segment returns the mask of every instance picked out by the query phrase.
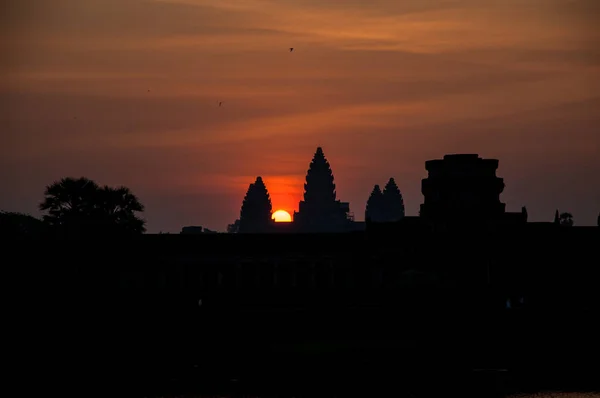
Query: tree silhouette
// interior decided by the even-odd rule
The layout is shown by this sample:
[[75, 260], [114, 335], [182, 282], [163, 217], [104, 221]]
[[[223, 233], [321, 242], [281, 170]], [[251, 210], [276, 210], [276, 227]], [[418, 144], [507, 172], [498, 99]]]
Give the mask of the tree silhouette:
[[383, 202], [385, 210], [385, 215], [386, 221], [397, 221], [401, 219], [405, 216], [405, 209], [402, 196], [398, 187], [394, 179], [390, 178], [383, 191]]
[[253, 184], [250, 184], [241, 208], [239, 226], [239, 233], [267, 232], [272, 224], [272, 205], [268, 191], [260, 175]]
[[554, 219], [554, 223], [556, 224], [560, 224], [560, 218], [559, 211], [560, 210], [556, 209]]
[[99, 190], [98, 195], [101, 200], [100, 206], [97, 207], [98, 217], [104, 218], [104, 223], [109, 227], [113, 225], [118, 226], [121, 231], [128, 234], [139, 234], [145, 232], [145, 221], [136, 216], [136, 212], [144, 212], [144, 207], [135, 195], [131, 192], [129, 188], [122, 186], [115, 188], [104, 186]]
[[101, 187], [92, 180], [82, 177], [78, 179], [67, 177], [46, 187], [44, 200], [40, 205], [40, 210], [48, 212], [43, 218], [44, 222], [56, 232], [63, 235], [72, 236], [95, 234], [140, 234], [145, 232], [145, 221], [136, 216], [136, 212], [143, 212], [144, 207], [133, 193], [126, 187], [111, 188], [107, 186]]
[[380, 222], [384, 221], [383, 212], [383, 194], [379, 186], [380, 185], [375, 185], [371, 194], [367, 201], [365, 213], [365, 219], [376, 222]]
[[0, 211], [0, 236], [14, 236], [37, 237], [41, 235], [45, 232], [43, 221], [25, 213]]
[[563, 226], [570, 227], [574, 225], [573, 217], [571, 213], [565, 212], [563, 213], [561, 213], [559, 218], [560, 222], [560, 225]]
[[43, 217], [44, 222], [55, 230], [68, 235], [73, 235], [79, 233], [84, 228], [84, 224], [91, 222], [93, 215], [93, 204], [98, 201], [98, 192], [99, 188], [96, 183], [84, 177], [78, 179], [70, 178], [65, 178], [46, 187], [44, 200], [40, 205], [40, 209], [49, 213]]

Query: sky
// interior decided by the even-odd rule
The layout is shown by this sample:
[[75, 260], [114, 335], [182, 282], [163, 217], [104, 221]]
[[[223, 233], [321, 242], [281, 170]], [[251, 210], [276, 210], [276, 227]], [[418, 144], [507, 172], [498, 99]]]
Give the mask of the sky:
[[595, 225], [600, 208], [600, 31], [594, 24], [600, 19], [600, 3], [596, 0], [14, 0], [0, 0], [0, 209], [37, 214], [45, 186], [63, 177], [88, 177], [100, 184], [128, 186], [143, 202], [149, 232], [178, 232], [185, 225], [199, 225], [221, 232], [238, 217], [244, 194], [257, 175], [263, 177], [275, 209], [297, 210], [308, 166], [317, 146], [322, 146], [334, 172], [338, 199], [349, 202], [356, 219], [363, 220], [366, 201], [374, 185], [394, 177], [404, 197], [407, 215], [416, 215], [423, 200], [420, 181], [427, 176], [423, 162], [451, 153], [477, 153], [482, 157], [500, 159], [498, 174], [507, 184], [501, 199], [512, 212], [527, 206], [530, 221], [552, 221], [555, 209], [573, 213], [575, 225]]

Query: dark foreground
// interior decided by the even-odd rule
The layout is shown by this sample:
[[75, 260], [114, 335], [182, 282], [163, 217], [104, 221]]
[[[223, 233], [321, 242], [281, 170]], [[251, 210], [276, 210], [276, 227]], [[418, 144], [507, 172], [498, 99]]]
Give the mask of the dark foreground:
[[[598, 295], [594, 257], [598, 234], [591, 232], [588, 243], [563, 236], [536, 243], [530, 236], [515, 236], [500, 243], [452, 241], [421, 238], [403, 245], [388, 245], [359, 236], [333, 237], [237, 238], [219, 242], [218, 238], [152, 238], [136, 242], [52, 242], [32, 242], [6, 267], [5, 290], [10, 293], [5, 337], [12, 378], [22, 391], [94, 395], [139, 397], [181, 394], [222, 394], [232, 396], [368, 396], [387, 395], [423, 397], [457, 396], [492, 397], [508, 392], [548, 390], [576, 391], [600, 389]], [[505, 309], [505, 298], [527, 297], [526, 304]], [[417, 271], [432, 278], [406, 279]], [[296, 270], [293, 284], [288, 277], [290, 269]], [[269, 268], [274, 260], [280, 269]]]

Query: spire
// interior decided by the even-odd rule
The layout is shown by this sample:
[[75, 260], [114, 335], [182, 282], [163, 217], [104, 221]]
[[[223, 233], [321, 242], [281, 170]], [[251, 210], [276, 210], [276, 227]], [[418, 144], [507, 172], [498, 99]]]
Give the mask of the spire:
[[272, 212], [272, 205], [268, 191], [260, 175], [253, 184], [250, 184], [241, 208], [239, 226], [239, 232], [266, 232], [271, 222]]
[[387, 221], [397, 221], [404, 217], [405, 213], [403, 198], [397, 185], [394, 179], [390, 178], [384, 189], [383, 194], [383, 201], [385, 208], [385, 217]]
[[336, 186], [334, 182], [334, 177], [330, 166], [325, 156], [321, 147], [318, 147], [309, 166], [306, 177], [306, 182], [304, 186], [304, 198], [299, 203], [299, 209], [297, 213], [294, 213], [294, 223], [299, 226], [302, 231], [307, 232], [329, 232], [345, 230], [349, 225], [350, 221], [348, 217], [349, 208], [349, 204], [336, 199]]
[[524, 218], [525, 222], [526, 222], [528, 217], [528, 213], [526, 208], [524, 205], [522, 208], [522, 214]]
[[383, 221], [383, 194], [379, 186], [380, 185], [375, 185], [371, 194], [367, 201], [365, 213], [365, 220], [371, 220], [369, 221], [379, 222]]
[[555, 224], [559, 224], [560, 222], [559, 210], [557, 209], [556, 209], [554, 218], [554, 222]]
[[304, 196], [304, 201], [313, 205], [324, 205], [326, 206], [336, 201], [336, 194], [333, 174], [329, 163], [326, 159], [323, 151], [321, 147], [318, 147], [307, 171]]

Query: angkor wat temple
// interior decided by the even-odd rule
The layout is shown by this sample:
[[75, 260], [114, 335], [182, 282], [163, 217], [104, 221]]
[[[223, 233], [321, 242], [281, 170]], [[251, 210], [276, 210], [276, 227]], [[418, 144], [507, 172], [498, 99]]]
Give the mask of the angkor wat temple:
[[582, 353], [590, 357], [600, 355], [600, 327], [595, 319], [600, 307], [600, 294], [596, 273], [600, 227], [564, 227], [557, 223], [527, 223], [527, 212], [508, 213], [499, 198], [505, 183], [496, 176], [497, 160], [482, 159], [475, 155], [452, 155], [425, 163], [430, 175], [421, 182], [424, 199], [420, 216], [406, 216], [400, 191], [392, 178], [382, 192], [376, 187], [366, 207], [366, 224], [354, 223], [347, 204], [337, 199], [331, 168], [319, 147], [307, 174], [304, 197], [291, 225], [296, 233], [261, 233], [280, 231], [270, 218], [272, 210], [268, 192], [260, 176], [249, 188], [236, 227], [238, 234], [146, 235], [127, 241], [118, 240], [67, 242], [47, 240], [29, 243], [26, 251], [9, 244], [2, 256], [13, 259], [5, 272], [9, 297], [27, 310], [13, 324], [25, 334], [38, 333], [27, 345], [27, 361], [94, 386], [106, 385], [107, 375], [140, 391], [161, 387], [168, 389], [172, 379], [191, 387], [227, 380], [252, 380], [263, 387], [289, 389], [308, 385], [307, 396], [315, 396], [310, 384], [326, 382], [347, 389], [338, 395], [375, 396], [375, 388], [410, 388], [418, 396], [494, 396], [476, 391], [468, 395], [464, 388], [473, 386], [471, 369], [508, 369], [514, 381], [544, 388], [578, 388], [598, 379], [599, 367], [582, 359]]
[[495, 222], [499, 223], [512, 222], [527, 222], [527, 215], [525, 210], [519, 213], [509, 213], [505, 211], [505, 204], [500, 202], [500, 195], [503, 191], [505, 186], [503, 179], [496, 176], [499, 161], [495, 159], [483, 159], [475, 154], [459, 154], [457, 155], [446, 155], [443, 159], [431, 160], [426, 162], [428, 177], [422, 181], [422, 192], [424, 196], [424, 202], [421, 206], [420, 216], [430, 222], [455, 224], [460, 223]]
[[271, 219], [272, 211], [272, 204], [265, 184], [260, 176], [250, 186], [244, 199], [240, 213], [240, 218], [228, 228], [228, 232], [249, 233], [321, 233], [344, 232], [360, 229], [359, 224], [354, 222], [348, 203], [337, 199], [336, 188], [333, 173], [321, 147], [318, 147], [308, 169], [304, 186], [304, 200], [300, 201], [298, 211], [293, 213], [293, 224], [277, 224]]
[[396, 222], [401, 220], [405, 215], [405, 209], [402, 195], [394, 179], [391, 177], [382, 192], [379, 185], [375, 185], [373, 190], [367, 202], [365, 214], [365, 220], [369, 222]]
[[306, 182], [304, 186], [304, 200], [299, 202], [299, 212], [294, 212], [293, 220], [297, 227], [297, 231], [304, 232], [335, 232], [346, 231], [350, 229], [353, 218], [349, 214], [350, 212], [349, 203], [337, 200], [336, 189], [333, 173], [321, 147], [318, 147], [306, 175]]
[[472, 227], [484, 225], [490, 227], [507, 224], [521, 224], [527, 222], [527, 213], [524, 207], [520, 213], [505, 212], [505, 204], [499, 200], [505, 186], [502, 178], [495, 176], [499, 161], [495, 159], [483, 159], [475, 154], [446, 155], [443, 159], [429, 160], [425, 165], [429, 175], [422, 182], [423, 203], [418, 217], [406, 216], [403, 198], [394, 178], [390, 178], [383, 190], [376, 184], [366, 204], [365, 222], [355, 221], [349, 203], [338, 200], [333, 173], [321, 147], [318, 147], [307, 172], [303, 200], [299, 204], [299, 210], [293, 214], [293, 223], [289, 225], [275, 224], [271, 219], [272, 207], [268, 191], [261, 177], [251, 184], [244, 199], [236, 228], [231, 228], [229, 232], [252, 233], [274, 233], [278, 232], [309, 233], [328, 233], [359, 231], [368, 228], [413, 228], [417, 225], [423, 227], [442, 228], [467, 225]]

